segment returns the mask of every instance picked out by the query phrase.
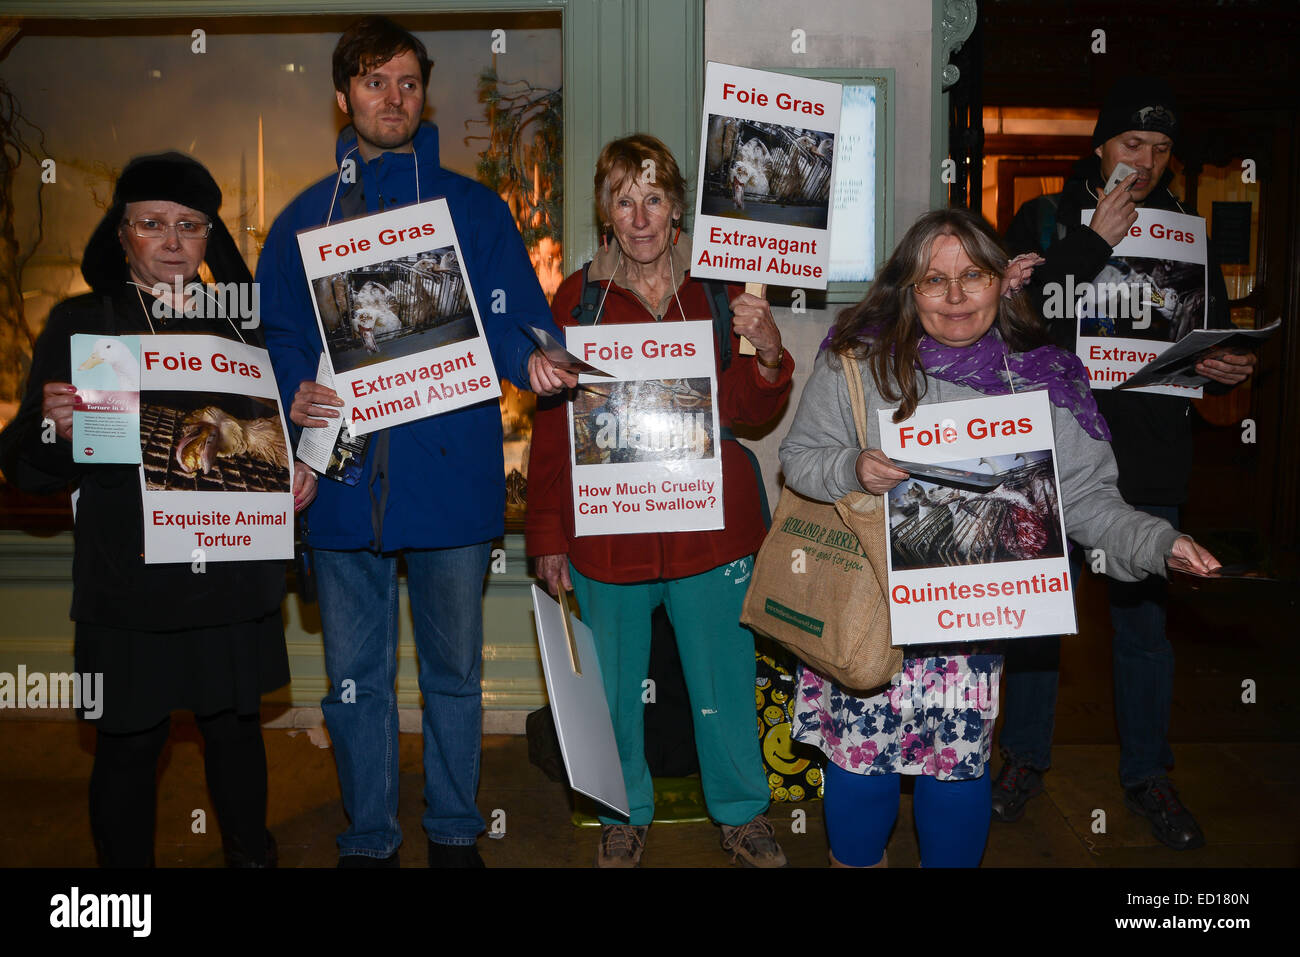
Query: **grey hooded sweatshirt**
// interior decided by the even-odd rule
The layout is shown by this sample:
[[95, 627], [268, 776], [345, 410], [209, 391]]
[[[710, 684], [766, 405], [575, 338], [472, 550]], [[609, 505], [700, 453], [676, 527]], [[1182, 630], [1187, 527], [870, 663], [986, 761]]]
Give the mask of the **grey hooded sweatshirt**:
[[[1149, 574], [1166, 575], [1165, 561], [1180, 533], [1166, 521], [1135, 510], [1123, 501], [1117, 488], [1117, 469], [1110, 445], [1087, 434], [1069, 410], [1052, 405], [1058, 475], [1068, 536], [1082, 546], [1104, 550], [1106, 575], [1121, 581], [1137, 581]], [[803, 392], [790, 431], [782, 443], [780, 457], [787, 484], [797, 492], [815, 500], [831, 502], [852, 491], [863, 491], [854, 468], [860, 452], [840, 358], [825, 350], [818, 357]], [[868, 446], [880, 448], [878, 411], [898, 406], [881, 398], [866, 362], [859, 362], [867, 405]], [[935, 378], [925, 378], [920, 405], [984, 397], [973, 389]]]

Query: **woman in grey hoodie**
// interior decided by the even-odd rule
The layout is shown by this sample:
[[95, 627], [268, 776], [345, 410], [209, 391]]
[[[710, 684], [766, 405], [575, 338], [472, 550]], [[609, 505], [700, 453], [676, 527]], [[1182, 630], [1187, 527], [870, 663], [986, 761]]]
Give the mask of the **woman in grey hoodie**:
[[[1081, 545], [1105, 550], [1107, 574], [1124, 581], [1164, 573], [1168, 557], [1201, 574], [1218, 566], [1212, 555], [1162, 520], [1133, 510], [1120, 498], [1107, 427], [1097, 410], [1079, 359], [1052, 345], [1016, 287], [1027, 265], [1009, 265], [994, 233], [979, 216], [961, 208], [924, 214], [908, 231], [862, 302], [841, 313], [813, 370], [780, 453], [787, 484], [797, 492], [819, 501], [833, 501], [853, 491], [883, 495], [909, 476], [881, 453], [878, 410], [894, 410], [894, 423], [910, 418], [921, 405], [1046, 389], [1051, 404], [1057, 463], [1067, 534]], [[883, 866], [885, 844], [897, 814], [901, 774], [916, 775], [914, 806], [923, 866], [977, 866], [984, 850], [990, 819], [989, 758], [1002, 663], [999, 644], [905, 646], [903, 668], [891, 683], [864, 697], [846, 692], [808, 667], [801, 668], [793, 738], [819, 747], [829, 756], [825, 787], [825, 815], [833, 865]], [[847, 354], [860, 365], [867, 402], [868, 449], [860, 449], [840, 361]], [[981, 692], [935, 703], [920, 691], [937, 687]]]

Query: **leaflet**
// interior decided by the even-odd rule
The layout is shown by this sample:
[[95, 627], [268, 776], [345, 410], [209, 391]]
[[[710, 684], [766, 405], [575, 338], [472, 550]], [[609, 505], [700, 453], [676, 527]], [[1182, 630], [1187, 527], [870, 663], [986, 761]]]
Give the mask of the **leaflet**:
[[139, 435], [140, 346], [137, 336], [118, 337], [75, 334], [71, 337], [71, 381], [77, 392], [73, 415], [73, 458], [75, 462], [137, 464], [141, 462]]
[[1214, 329], [1194, 330], [1116, 388], [1127, 389], [1156, 384], [1171, 384], [1198, 388], [1212, 381], [1196, 372], [1195, 365], [1204, 359], [1211, 358], [1226, 352], [1244, 352], [1258, 346], [1280, 328], [1280, 318], [1270, 325], [1261, 329]]
[[446, 200], [441, 198], [298, 232], [300, 251], [329, 365], [352, 433], [357, 436], [499, 397], [500, 388]]
[[[340, 409], [340, 418], [326, 420], [326, 426], [303, 427], [297, 450], [297, 458], [324, 476], [354, 487], [360, 479], [368, 436], [354, 434], [347, 427], [348, 421]], [[322, 353], [318, 366], [317, 383], [333, 389], [334, 381], [326, 354]]]
[[893, 409], [878, 412], [882, 450], [890, 459], [988, 475], [998, 482], [992, 489], [980, 490], [964, 479], [957, 484], [913, 475], [885, 495], [891, 626], [894, 645], [958, 642], [1074, 633], [1077, 629], [1068, 564], [1050, 404], [1046, 392], [1039, 391], [920, 406], [913, 416], [901, 423], [892, 422]]

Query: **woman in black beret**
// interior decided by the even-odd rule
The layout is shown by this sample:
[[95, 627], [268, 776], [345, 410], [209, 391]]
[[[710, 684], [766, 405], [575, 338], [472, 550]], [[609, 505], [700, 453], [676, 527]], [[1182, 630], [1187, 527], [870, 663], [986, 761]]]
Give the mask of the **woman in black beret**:
[[[178, 295], [206, 263], [216, 283], [252, 283], [252, 278], [218, 213], [222, 192], [206, 169], [191, 157], [173, 152], [132, 159], [118, 179], [111, 206], [85, 248], [81, 270], [92, 291], [56, 305], [35, 345], [27, 390], [17, 415], [0, 436], [0, 463], [9, 481], [28, 492], [48, 493], [74, 488], [73, 622], [77, 673], [98, 675], [101, 701], [81, 715], [95, 724], [97, 741], [90, 787], [90, 822], [102, 866], [146, 867], [153, 865], [157, 762], [167, 740], [172, 710], [192, 710], [203, 736], [206, 777], [229, 866], [275, 866], [275, 844], [265, 826], [267, 782], [266, 758], [258, 716], [261, 694], [286, 684], [289, 676], [281, 615], [285, 570], [281, 561], [210, 562], [198, 569], [188, 564], [145, 564], [140, 466], [74, 463], [70, 444], [76, 391], [71, 384], [70, 337], [78, 332], [108, 336], [171, 333], [204, 334], [262, 345], [256, 324], [222, 314], [219, 308], [188, 309]], [[298, 511], [315, 497], [315, 476], [296, 462], [292, 489]], [[256, 301], [250, 292], [238, 301]]]

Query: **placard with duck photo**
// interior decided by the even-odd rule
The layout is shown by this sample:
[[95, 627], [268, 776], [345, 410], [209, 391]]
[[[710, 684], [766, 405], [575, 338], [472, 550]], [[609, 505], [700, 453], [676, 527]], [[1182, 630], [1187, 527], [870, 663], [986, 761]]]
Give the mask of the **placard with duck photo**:
[[153, 563], [222, 561], [290, 558], [293, 554], [293, 501], [288, 435], [269, 357], [264, 349], [208, 335], [139, 336], [140, 373], [139, 414], [140, 483], [143, 503], [145, 563]]
[[299, 232], [299, 247], [335, 389], [345, 404], [344, 414], [354, 435], [361, 435], [499, 397], [501, 390], [446, 199], [435, 199]]
[[[885, 495], [889, 610], [894, 644], [920, 644], [1068, 634], [1078, 631], [1066, 550], [1066, 535], [1056, 460], [1052, 409], [1045, 390], [922, 405], [908, 419], [894, 423], [892, 409], [878, 411], [880, 450], [913, 474]], [[972, 481], [974, 474], [986, 476], [986, 482]]]

